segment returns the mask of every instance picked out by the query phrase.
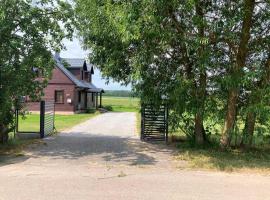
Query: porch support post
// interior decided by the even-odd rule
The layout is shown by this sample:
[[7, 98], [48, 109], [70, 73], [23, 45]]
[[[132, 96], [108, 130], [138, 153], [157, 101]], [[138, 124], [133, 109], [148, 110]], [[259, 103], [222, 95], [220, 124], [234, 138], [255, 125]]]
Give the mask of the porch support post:
[[96, 110], [98, 107], [98, 93], [95, 93], [96, 99]]
[[100, 92], [100, 103], [99, 107], [102, 108], [102, 92]]
[[83, 93], [85, 94], [85, 101], [84, 103], [85, 105], [84, 104], [85, 108], [86, 110], [88, 106], [88, 101], [87, 103], [88, 97], [87, 99], [88, 93], [87, 92]]

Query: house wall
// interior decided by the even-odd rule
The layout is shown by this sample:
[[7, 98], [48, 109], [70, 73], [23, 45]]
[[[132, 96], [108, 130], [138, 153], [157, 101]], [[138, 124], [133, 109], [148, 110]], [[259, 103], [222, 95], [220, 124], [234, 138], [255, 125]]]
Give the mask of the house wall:
[[[74, 113], [77, 102], [75, 96], [75, 86], [71, 80], [60, 70], [57, 67], [53, 69], [52, 77], [49, 81], [47, 86], [44, 90], [44, 95], [42, 99], [45, 100], [53, 100], [54, 102], [55, 92], [57, 90], [63, 90], [64, 92], [64, 103], [55, 103], [55, 111], [57, 112], [61, 112]], [[39, 111], [39, 103], [37, 102], [27, 102], [27, 107], [29, 111]], [[71, 103], [68, 103], [67, 100], [69, 98], [71, 99]]]
[[[42, 99], [46, 100], [50, 100], [54, 101], [55, 95], [55, 91], [59, 90], [63, 90], [64, 92], [64, 103], [55, 103], [55, 111], [59, 113], [73, 113], [83, 111], [87, 108], [91, 108], [91, 107], [95, 108], [95, 103], [96, 99], [95, 94], [92, 102], [92, 93], [87, 93], [84, 91], [81, 92], [81, 100], [80, 104], [79, 101], [78, 94], [81, 89], [75, 87], [75, 85], [59, 68], [55, 67], [52, 73], [52, 76], [48, 83], [47, 87], [44, 90], [44, 95]], [[27, 105], [29, 111], [32, 111], [39, 112], [40, 108], [40, 103], [38, 102], [28, 102]], [[81, 76], [82, 68], [68, 68], [68, 69], [77, 79], [81, 80]], [[84, 72], [84, 81], [91, 82], [91, 76], [89, 81], [89, 72]], [[71, 103], [67, 103], [67, 99], [71, 99]], [[84, 101], [87, 100], [87, 103]]]
[[[83, 69], [81, 68], [68, 68], [68, 69], [77, 79], [82, 80], [82, 74], [81, 76]], [[87, 71], [88, 72], [84, 71], [83, 74], [83, 80], [87, 82], [91, 82], [92, 80], [91, 73]], [[90, 78], [89, 76], [90, 74]]]
[[[57, 111], [64, 112], [62, 111], [70, 112], [74, 112], [76, 103], [74, 96], [75, 95], [74, 91], [75, 89], [74, 85], [66, 84], [61, 85], [55, 84], [50, 84], [45, 88], [44, 92], [45, 96], [44, 97], [45, 100], [54, 100], [55, 92], [57, 90], [63, 90], [64, 92], [64, 103], [55, 103], [55, 111]], [[66, 100], [71, 99], [71, 103], [66, 102], [68, 101]]]
[[78, 69], [72, 68], [68, 68], [68, 69], [77, 79], [81, 80], [81, 70], [79, 67]]
[[89, 75], [91, 73], [87, 72], [84, 72], [84, 81], [89, 82], [90, 82]]

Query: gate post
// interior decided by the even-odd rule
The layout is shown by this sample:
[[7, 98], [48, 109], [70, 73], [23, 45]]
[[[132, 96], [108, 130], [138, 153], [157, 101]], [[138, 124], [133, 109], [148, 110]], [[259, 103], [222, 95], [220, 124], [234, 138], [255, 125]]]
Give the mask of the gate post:
[[44, 117], [45, 119], [45, 101], [41, 101], [40, 104], [40, 138], [44, 138], [45, 132], [44, 128], [45, 129], [44, 123], [45, 121]]
[[164, 109], [166, 109], [165, 113], [166, 112], [165, 116], [166, 116], [165, 120], [166, 122], [165, 121], [166, 125], [166, 137], [165, 135], [166, 139], [166, 143], [168, 143], [168, 125], [169, 111], [168, 105], [166, 103], [166, 108]]
[[145, 106], [141, 105], [141, 132], [140, 139], [143, 140], [144, 138], [144, 107]]
[[15, 112], [15, 122], [16, 124], [15, 129], [16, 135], [19, 131], [19, 109], [16, 109]]

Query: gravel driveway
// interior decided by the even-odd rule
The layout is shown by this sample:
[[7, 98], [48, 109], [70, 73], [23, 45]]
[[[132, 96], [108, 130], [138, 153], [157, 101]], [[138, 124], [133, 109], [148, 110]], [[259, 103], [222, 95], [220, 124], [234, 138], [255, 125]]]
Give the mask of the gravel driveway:
[[186, 164], [173, 162], [173, 155], [175, 150], [162, 144], [152, 144], [141, 142], [136, 133], [136, 117], [134, 113], [107, 113], [98, 116], [54, 137], [46, 138], [43, 144], [35, 145], [28, 149], [25, 156], [20, 157], [0, 167], [0, 199], [7, 200], [44, 199], [91, 199], [95, 200], [108, 199], [124, 200], [133, 199], [160, 199], [164, 200], [177, 199], [196, 199], [200, 200], [209, 199], [243, 199], [247, 200], [262, 199], [269, 199], [270, 193], [270, 177], [266, 176], [193, 171], [183, 170], [177, 166]]

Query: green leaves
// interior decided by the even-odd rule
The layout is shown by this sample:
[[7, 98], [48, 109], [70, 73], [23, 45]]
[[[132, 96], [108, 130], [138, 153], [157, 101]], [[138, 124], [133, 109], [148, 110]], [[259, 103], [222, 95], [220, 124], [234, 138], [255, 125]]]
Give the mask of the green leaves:
[[[57, 51], [63, 48], [62, 38], [72, 38], [73, 30], [74, 13], [70, 4], [64, 2], [59, 0], [55, 1], [51, 0], [36, 0], [34, 3], [30, 0], [25, 1], [19, 0], [0, 0], [0, 86], [0, 124], [8, 126], [11, 124], [16, 99], [19, 99], [23, 96], [30, 96], [37, 99], [39, 92], [44, 88], [47, 81], [50, 77], [54, 64], [52, 57], [53, 51]], [[42, 71], [43, 77], [37, 81], [38, 73], [33, 72], [33, 68]]]
[[[76, 0], [76, 10], [79, 33], [86, 48], [91, 49], [90, 59], [99, 66], [105, 78], [112, 78], [125, 84], [132, 83], [140, 95], [143, 101], [153, 101], [157, 104], [161, 103], [160, 97], [166, 94], [175, 120], [172, 120], [172, 125], [176, 127], [180, 126], [187, 132], [192, 132], [190, 126], [193, 122], [195, 113], [201, 113], [205, 119], [205, 124], [210, 118], [211, 124], [218, 123], [220, 128], [224, 117], [227, 103], [228, 91], [235, 88], [240, 92], [239, 100], [236, 104], [239, 111], [247, 108], [247, 104], [251, 91], [266, 91], [265, 87], [256, 85], [265, 72], [261, 66], [265, 61], [267, 52], [269, 52], [269, 29], [270, 25], [269, 16], [269, 3], [257, 2], [251, 30], [251, 38], [245, 44], [247, 48], [243, 55], [248, 55], [241, 69], [235, 69], [241, 38], [241, 28], [243, 24], [245, 14], [244, 9], [244, 1], [235, 1], [231, 2], [225, 1], [208, 1], [194, 0], [182, 1], [174, 0], [170, 1], [162, 0], [120, 1]], [[264, 93], [263, 99], [267, 99], [268, 94]], [[188, 117], [183, 117], [183, 113], [187, 113]]]

